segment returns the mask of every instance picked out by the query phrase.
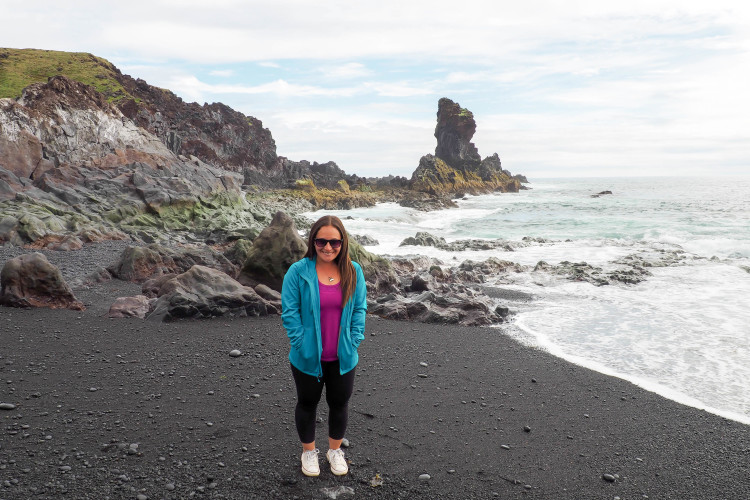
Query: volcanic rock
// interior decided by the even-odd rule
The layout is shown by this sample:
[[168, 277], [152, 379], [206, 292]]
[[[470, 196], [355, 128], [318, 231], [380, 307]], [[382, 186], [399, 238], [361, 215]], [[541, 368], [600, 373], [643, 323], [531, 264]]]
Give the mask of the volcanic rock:
[[477, 149], [471, 140], [476, 131], [476, 124], [472, 112], [447, 98], [441, 98], [438, 103], [437, 122], [434, 134], [438, 143], [435, 152], [435, 156], [454, 168], [461, 170], [474, 169], [479, 166], [481, 159]]
[[411, 190], [427, 193], [434, 196], [446, 196], [467, 193], [476, 194], [494, 191], [517, 192], [521, 187], [521, 180], [512, 176], [508, 171], [503, 170], [497, 153], [482, 160], [471, 139], [476, 131], [476, 125], [472, 112], [447, 98], [441, 98], [438, 103], [437, 122], [435, 133], [438, 142], [434, 155], [426, 155], [421, 158], [419, 165], [413, 174], [409, 185]]
[[133, 297], [121, 297], [117, 298], [110, 308], [107, 316], [111, 318], [121, 318], [128, 317], [145, 318], [150, 310], [151, 302], [148, 297], [142, 295], [138, 295]]
[[281, 311], [281, 295], [278, 291], [274, 290], [267, 286], [262, 284], [260, 284], [254, 287], [255, 292], [264, 299], [266, 300], [280, 311]]
[[121, 100], [118, 104], [120, 111], [137, 125], [155, 135], [175, 154], [195, 157], [208, 164], [244, 174], [246, 170], [266, 174], [253, 179], [281, 176], [283, 167], [276, 153], [275, 142], [269, 130], [263, 126], [261, 121], [238, 112], [221, 103], [203, 104], [187, 103], [170, 91], [152, 86], [140, 79], [134, 79], [118, 72], [116, 78], [134, 99]]
[[274, 217], [270, 225], [263, 230], [254, 241], [238, 278], [241, 284], [252, 286], [262, 283], [280, 292], [285, 273], [292, 264], [302, 258], [307, 250], [307, 244], [299, 235], [296, 225], [292, 219], [283, 212], [279, 211]]
[[397, 284], [399, 280], [388, 259], [371, 253], [366, 250], [358, 243], [350, 237], [349, 242], [349, 250], [351, 259], [361, 265], [367, 285], [368, 296], [372, 297], [399, 291], [398, 290]]
[[351, 238], [355, 241], [361, 245], [366, 246], [374, 246], [379, 245], [379, 242], [374, 238], [368, 235], [363, 235], [349, 234], [350, 238]]
[[49, 235], [58, 235], [71, 232], [121, 236], [123, 231], [146, 241], [157, 241], [166, 229], [199, 231], [221, 226], [224, 230], [255, 225], [251, 214], [242, 214], [240, 209], [248, 205], [241, 190], [242, 175], [213, 167], [194, 157], [177, 156], [154, 136], [131, 121], [92, 87], [58, 75], [47, 82], [29, 85], [18, 100], [0, 98], [0, 242], [10, 241], [15, 244], [34, 242]]
[[501, 249], [507, 251], [514, 251], [515, 247], [526, 246], [529, 242], [512, 242], [500, 239], [492, 240], [469, 239], [461, 240], [457, 240], [449, 243], [442, 237], [435, 236], [427, 232], [417, 232], [415, 236], [405, 238], [400, 244], [400, 246], [432, 246], [439, 249], [455, 252], [460, 252], [470, 250], [482, 250]]
[[441, 295], [432, 291], [426, 291], [418, 295], [407, 297], [384, 297], [385, 300], [372, 304], [368, 308], [368, 312], [387, 319], [406, 320], [428, 323], [458, 324], [468, 326], [480, 326], [503, 322], [502, 318], [495, 312], [489, 299], [482, 297], [473, 297], [465, 293], [452, 292], [445, 295]]
[[278, 309], [260, 296], [252, 288], [244, 286], [223, 272], [203, 266], [196, 265], [186, 272], [176, 276], [164, 283], [158, 293], [159, 297], [147, 319], [167, 321], [178, 318], [207, 318], [229, 314], [243, 316], [258, 316], [279, 313]]
[[195, 265], [202, 265], [214, 268], [232, 276], [237, 275], [237, 267], [222, 254], [205, 245], [188, 245], [172, 248], [157, 244], [152, 244], [146, 247], [132, 246], [124, 250], [118, 262], [111, 266], [109, 270], [114, 277], [127, 281], [139, 283], [167, 274], [178, 274], [186, 271]]
[[414, 237], [408, 237], [401, 242], [399, 246], [405, 246], [409, 245], [418, 246], [431, 246], [440, 248], [442, 246], [447, 244], [445, 238], [435, 236], [427, 232], [417, 232]]
[[50, 263], [44, 255], [38, 252], [31, 254], [27, 254], [8, 260], [0, 273], [0, 304], [13, 307], [35, 307], [64, 308], [76, 310], [85, 310], [84, 306], [74, 295], [71, 289], [64, 280], [59, 269]]

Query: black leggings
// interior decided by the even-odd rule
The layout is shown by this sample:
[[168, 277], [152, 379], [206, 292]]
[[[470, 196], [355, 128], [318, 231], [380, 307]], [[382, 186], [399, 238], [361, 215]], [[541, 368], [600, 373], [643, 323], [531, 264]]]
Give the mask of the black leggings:
[[326, 398], [329, 408], [329, 437], [333, 439], [340, 439], [344, 437], [348, 421], [348, 403], [353, 391], [355, 368], [341, 376], [339, 361], [322, 362], [322, 370], [323, 374], [320, 379], [302, 372], [292, 365], [291, 367], [297, 393], [297, 404], [295, 408], [295, 422], [301, 443], [307, 444], [315, 441], [315, 431], [316, 409], [321, 397], [324, 385], [326, 386]]

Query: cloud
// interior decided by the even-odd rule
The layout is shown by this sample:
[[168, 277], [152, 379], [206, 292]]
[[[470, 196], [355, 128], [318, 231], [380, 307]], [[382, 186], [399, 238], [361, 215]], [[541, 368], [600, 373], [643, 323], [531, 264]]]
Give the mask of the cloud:
[[[422, 0], [383, 0], [373, 3], [338, 0], [215, 1], [139, 0], [102, 6], [92, 1], [6, 0], [0, 46], [86, 51], [109, 59], [134, 76], [198, 102], [218, 100], [263, 120], [275, 136], [280, 153], [296, 159], [333, 159], [347, 171], [412, 172], [421, 155], [434, 150], [434, 121], [437, 99], [447, 95], [472, 110], [479, 125], [475, 141], [483, 155], [499, 152], [510, 171], [536, 174], [674, 172], [699, 169], [713, 172], [723, 164], [729, 172], [750, 158], [746, 139], [750, 126], [745, 110], [750, 109], [748, 68], [750, 64], [750, 3], [730, 0], [631, 0], [626, 2], [530, 0], [525, 2]], [[205, 74], [223, 79], [218, 83], [200, 80]]]
[[227, 84], [210, 84], [202, 81], [194, 75], [175, 74], [166, 78], [167, 87], [179, 94], [199, 102], [207, 100], [205, 96], [213, 96], [222, 95], [226, 96], [248, 94], [271, 94], [280, 97], [305, 97], [320, 96], [333, 97], [350, 96], [359, 91], [354, 88], [341, 87], [337, 88], [329, 88], [307, 85], [293, 84], [281, 79], [257, 85]]
[[420, 84], [416, 82], [366, 82], [363, 87], [371, 90], [380, 96], [387, 97], [408, 97], [430, 95], [435, 93], [434, 86], [431, 82], [424, 82]]
[[213, 70], [208, 73], [210, 74], [208, 75], [221, 77], [228, 78], [234, 75], [235, 74], [234, 70]]
[[342, 65], [321, 67], [319, 70], [327, 79], [335, 80], [348, 79], [352, 79], [373, 76], [373, 71], [367, 68], [364, 64], [351, 62]]

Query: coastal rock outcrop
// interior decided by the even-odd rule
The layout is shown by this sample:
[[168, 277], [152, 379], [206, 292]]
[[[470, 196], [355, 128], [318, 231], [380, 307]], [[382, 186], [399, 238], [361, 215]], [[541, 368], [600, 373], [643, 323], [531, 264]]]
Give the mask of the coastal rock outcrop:
[[115, 77], [132, 98], [119, 100], [117, 106], [123, 114], [137, 125], [157, 137], [176, 155], [193, 156], [208, 164], [227, 170], [241, 173], [243, 177], [252, 177], [252, 172], [263, 173], [254, 180], [261, 178], [269, 179], [283, 175], [282, 163], [276, 153], [276, 145], [270, 131], [256, 118], [244, 115], [221, 103], [203, 104], [187, 103], [170, 91], [152, 86], [140, 79], [134, 79], [117, 71]]
[[226, 274], [208, 267], [196, 265], [186, 272], [175, 276], [164, 282], [158, 292], [159, 297], [147, 319], [165, 321], [180, 318], [207, 318], [226, 315], [255, 316], [277, 314], [281, 311], [249, 287], [244, 286]]
[[413, 296], [383, 296], [378, 302], [369, 305], [368, 312], [387, 319], [406, 320], [427, 323], [457, 324], [465, 326], [482, 326], [503, 322], [502, 316], [495, 311], [494, 306], [489, 299], [480, 297], [472, 297], [466, 294], [440, 294], [427, 290]]
[[15, 307], [47, 307], [56, 309], [63, 308], [78, 310], [85, 309], [84, 305], [75, 297], [71, 289], [64, 280], [58, 268], [51, 264], [43, 254], [37, 252], [32, 254], [25, 254], [7, 261], [0, 272], [0, 305]]
[[443, 250], [457, 252], [470, 250], [477, 251], [482, 250], [501, 249], [505, 251], [514, 251], [517, 247], [526, 245], [524, 242], [513, 242], [499, 239], [495, 240], [466, 239], [462, 240], [457, 240], [449, 243], [442, 237], [438, 237], [426, 232], [417, 232], [415, 236], [405, 238], [400, 244], [400, 246], [431, 246]]
[[617, 283], [631, 285], [639, 283], [647, 279], [652, 274], [639, 262], [629, 262], [625, 259], [618, 262], [618, 268], [606, 270], [601, 267], [582, 262], [575, 263], [567, 261], [563, 261], [556, 265], [551, 265], [544, 261], [538, 262], [534, 268], [533, 272], [543, 272], [563, 277], [572, 281], [584, 281], [596, 286], [611, 285]]
[[485, 294], [479, 286], [466, 286], [473, 283], [482, 284], [490, 276], [498, 277], [505, 273], [520, 271], [520, 265], [492, 258], [478, 263], [468, 261], [455, 268], [442, 269], [440, 260], [425, 257], [397, 258], [391, 261], [391, 268], [398, 278], [396, 289], [389, 292], [376, 295], [368, 305], [368, 312], [385, 318], [432, 323], [447, 323], [468, 326], [479, 326], [502, 323], [509, 314], [508, 307], [497, 302]]

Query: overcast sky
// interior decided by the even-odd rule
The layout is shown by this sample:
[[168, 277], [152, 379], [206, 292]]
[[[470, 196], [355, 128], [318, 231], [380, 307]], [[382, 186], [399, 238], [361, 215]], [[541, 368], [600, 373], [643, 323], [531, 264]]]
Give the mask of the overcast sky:
[[176, 93], [186, 101], [220, 102], [261, 120], [272, 132], [279, 154], [294, 160], [334, 161], [347, 172], [366, 176], [411, 175], [423, 154], [435, 152], [434, 132], [438, 98], [449, 97], [474, 113], [478, 128], [473, 140], [483, 157], [498, 152], [506, 169], [533, 177], [664, 175], [750, 175], [750, 2], [717, 0], [538, 1], [472, 0], [381, 0], [374, 2], [319, 0], [184, 0], [76, 1], [2, 0], [0, 46], [89, 52], [109, 60], [125, 73]]

